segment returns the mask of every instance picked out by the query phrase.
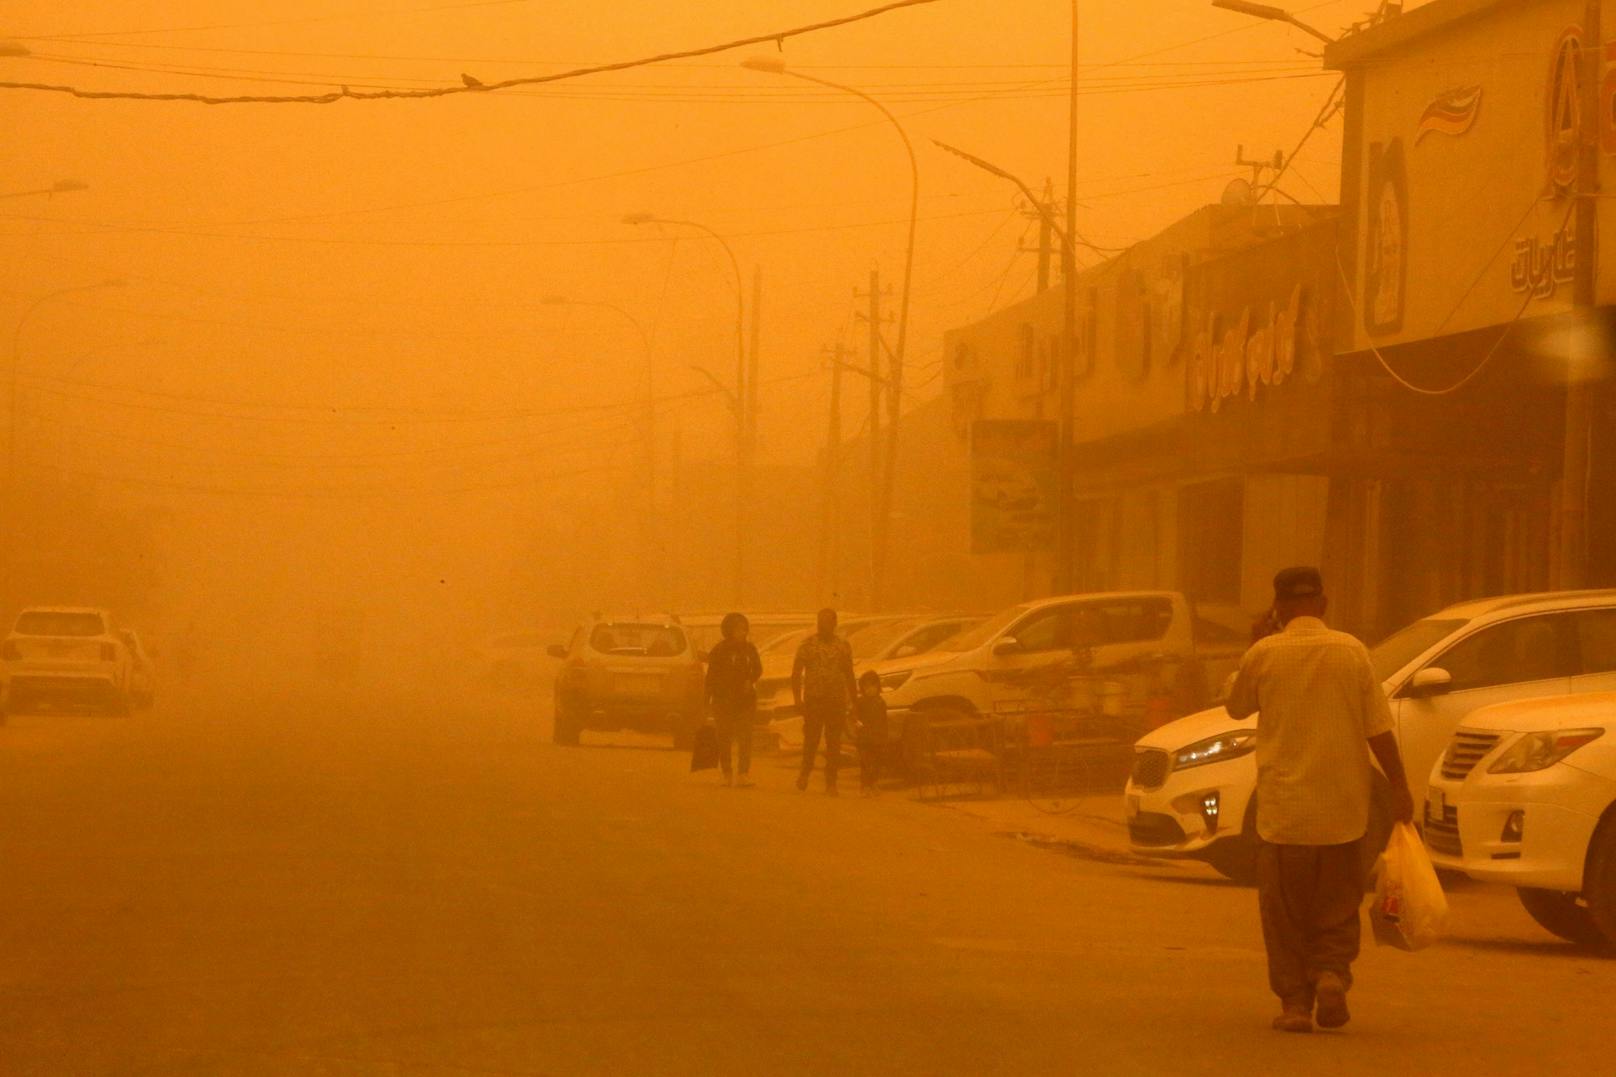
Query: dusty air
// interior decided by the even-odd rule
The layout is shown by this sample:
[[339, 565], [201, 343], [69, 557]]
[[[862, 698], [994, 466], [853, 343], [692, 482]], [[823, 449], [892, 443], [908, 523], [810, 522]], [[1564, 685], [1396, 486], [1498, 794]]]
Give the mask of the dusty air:
[[1616, 5], [1603, 0], [826, 0], [584, 3], [579, 0], [15, 0], [0, 16], [0, 515], [0, 1075], [1430, 1074], [1606, 1073], [1616, 1020], [1616, 244]]

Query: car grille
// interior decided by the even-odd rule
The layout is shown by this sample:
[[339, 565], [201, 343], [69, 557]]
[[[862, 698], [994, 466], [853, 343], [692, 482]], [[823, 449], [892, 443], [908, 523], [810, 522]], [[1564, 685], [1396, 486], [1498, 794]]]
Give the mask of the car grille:
[[1166, 752], [1156, 749], [1146, 749], [1135, 752], [1132, 773], [1132, 780], [1135, 786], [1148, 790], [1159, 788], [1164, 784], [1169, 770], [1170, 758]]
[[1493, 748], [1499, 740], [1499, 735], [1475, 732], [1461, 729], [1455, 733], [1442, 760], [1441, 773], [1446, 780], [1464, 780], [1474, 768]]
[[1425, 842], [1433, 851], [1457, 858], [1463, 858], [1462, 846], [1459, 829], [1457, 809], [1451, 805], [1444, 805], [1441, 820], [1434, 819], [1428, 812], [1425, 820], [1424, 835]]

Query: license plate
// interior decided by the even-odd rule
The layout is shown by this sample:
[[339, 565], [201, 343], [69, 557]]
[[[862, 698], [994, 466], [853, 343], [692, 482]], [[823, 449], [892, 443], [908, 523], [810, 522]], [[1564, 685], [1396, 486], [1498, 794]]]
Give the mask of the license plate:
[[1131, 819], [1139, 814], [1140, 810], [1140, 801], [1141, 799], [1139, 794], [1127, 794], [1125, 802], [1125, 808], [1127, 817]]
[[1445, 816], [1446, 803], [1444, 794], [1442, 790], [1433, 788], [1428, 791], [1427, 804], [1427, 819], [1441, 823]]
[[613, 677], [612, 685], [615, 692], [628, 695], [656, 695], [660, 690], [662, 677], [655, 675], [618, 674]]

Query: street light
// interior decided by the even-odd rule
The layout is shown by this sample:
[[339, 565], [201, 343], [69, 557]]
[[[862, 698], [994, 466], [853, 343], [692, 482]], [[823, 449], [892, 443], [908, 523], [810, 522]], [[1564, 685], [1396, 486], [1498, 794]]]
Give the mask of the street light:
[[576, 300], [560, 295], [545, 295], [539, 301], [548, 306], [602, 309], [613, 313], [628, 323], [638, 336], [643, 350], [645, 399], [644, 408], [644, 451], [643, 476], [646, 498], [640, 517], [642, 521], [642, 585], [648, 589], [652, 584], [653, 515], [655, 503], [655, 411], [653, 350], [650, 337], [641, 321], [623, 308], [613, 303], [604, 301]]
[[1335, 44], [1335, 39], [1321, 31], [1299, 20], [1289, 12], [1276, 6], [1252, 2], [1248, 0], [1211, 0], [1213, 7], [1265, 20], [1283, 22], [1302, 30], [1327, 44]]
[[[749, 70], [792, 77], [846, 93], [859, 98], [879, 111], [899, 136], [909, 160], [911, 179], [909, 220], [896, 342], [891, 359], [889, 422], [886, 466], [882, 482], [881, 532], [875, 538], [874, 560], [877, 567], [875, 574], [876, 593], [871, 596], [872, 608], [879, 608], [879, 590], [884, 573], [889, 524], [894, 494], [899, 427], [898, 420], [901, 401], [918, 211], [918, 161], [911, 141], [903, 125], [889, 109], [873, 96], [854, 87], [791, 69], [780, 58], [764, 56], [745, 59], [740, 66]], [[877, 357], [872, 356], [872, 368]]]
[[735, 288], [735, 304], [736, 388], [737, 460], [735, 510], [735, 601], [742, 603], [745, 589], [745, 554], [746, 503], [749, 496], [749, 423], [751, 419], [743, 403], [747, 398], [746, 360], [744, 326], [744, 287], [738, 260], [731, 245], [722, 235], [705, 225], [693, 220], [663, 217], [647, 212], [641, 211], [623, 215], [622, 222], [628, 225], [676, 225], [695, 229], [715, 241], [725, 251], [733, 273]]

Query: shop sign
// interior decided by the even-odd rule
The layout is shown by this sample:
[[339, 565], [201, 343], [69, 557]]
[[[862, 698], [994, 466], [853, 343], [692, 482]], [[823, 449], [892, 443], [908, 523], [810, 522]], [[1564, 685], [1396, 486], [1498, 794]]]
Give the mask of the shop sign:
[[1414, 141], [1417, 146], [1426, 136], [1434, 133], [1457, 138], [1469, 132], [1477, 118], [1483, 95], [1483, 87], [1478, 84], [1449, 90], [1439, 95], [1428, 104], [1421, 115]]
[[1056, 505], [1058, 425], [1050, 420], [978, 420], [971, 425], [971, 522], [973, 554], [1049, 549], [1053, 543]]
[[1220, 329], [1216, 316], [1210, 313], [1194, 341], [1190, 373], [1190, 405], [1196, 410], [1219, 410], [1223, 401], [1244, 392], [1250, 400], [1256, 397], [1259, 386], [1278, 386], [1294, 373], [1305, 332], [1306, 293], [1300, 283], [1296, 283], [1284, 305], [1272, 301], [1256, 311], [1249, 305]]
[[1560, 284], [1569, 284], [1574, 280], [1576, 256], [1575, 234], [1571, 225], [1559, 229], [1548, 241], [1541, 241], [1535, 237], [1517, 240], [1515, 244], [1515, 256], [1510, 269], [1511, 289], [1518, 294], [1529, 295], [1535, 299], [1546, 299], [1552, 297]]
[[1545, 133], [1546, 167], [1551, 188], [1558, 191], [1570, 190], [1577, 178], [1578, 148], [1581, 125], [1581, 27], [1571, 26], [1562, 31], [1552, 51], [1546, 102]]

